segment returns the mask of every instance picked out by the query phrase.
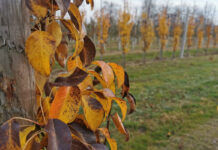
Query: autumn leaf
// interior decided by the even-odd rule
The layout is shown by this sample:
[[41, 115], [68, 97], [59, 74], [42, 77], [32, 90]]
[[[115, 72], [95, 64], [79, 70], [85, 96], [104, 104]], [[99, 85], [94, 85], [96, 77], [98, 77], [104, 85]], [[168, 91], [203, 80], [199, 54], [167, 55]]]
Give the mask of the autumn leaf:
[[125, 71], [125, 75], [124, 84], [122, 85], [122, 89], [121, 94], [123, 98], [126, 97], [129, 91], [130, 86], [129, 83], [129, 78], [127, 73]]
[[136, 108], [136, 101], [134, 97], [131, 93], [128, 93], [127, 97], [126, 97], [130, 105], [130, 110], [128, 114], [130, 114], [134, 112]]
[[57, 48], [55, 52], [55, 58], [58, 62], [60, 66], [64, 68], [65, 67], [65, 63], [67, 59], [68, 55], [68, 45], [66, 41], [62, 41], [58, 47]]
[[56, 48], [55, 46], [56, 42], [54, 38], [48, 32], [42, 31], [35, 31], [30, 35], [26, 41], [25, 47], [25, 51], [29, 61], [33, 68], [41, 74], [47, 76], [49, 76], [51, 71], [50, 63], [51, 59], [54, 55], [54, 53]]
[[48, 150], [71, 150], [72, 142], [71, 132], [68, 126], [63, 122], [57, 119], [50, 119], [49, 118], [48, 123], [45, 128], [48, 133]]
[[21, 131], [19, 133], [20, 140], [21, 146], [21, 148], [23, 148], [27, 140], [28, 133], [29, 135], [30, 133], [31, 132], [35, 130], [35, 125], [33, 125], [28, 127], [27, 127]]
[[70, 5], [70, 0], [55, 0], [58, 5], [59, 9], [60, 7], [61, 13], [61, 14], [62, 19], [68, 10]]
[[118, 114], [119, 113], [115, 113], [112, 117], [112, 119], [116, 127], [120, 133], [126, 136], [126, 141], [130, 140], [129, 139], [129, 134], [126, 130]]
[[48, 9], [45, 1], [43, 0], [25, 0], [27, 7], [32, 11], [34, 15], [41, 18], [46, 16], [47, 14]]
[[99, 129], [101, 132], [106, 138], [110, 146], [111, 150], [117, 150], [117, 144], [115, 140], [110, 137], [110, 134], [107, 128], [99, 128]]
[[70, 87], [62, 86], [64, 87], [60, 87], [56, 93], [55, 97], [51, 105], [49, 116], [50, 119], [58, 119], [66, 123], [70, 123], [70, 122], [74, 121], [78, 114], [81, 103], [81, 98], [80, 91], [78, 87], [74, 87], [68, 86]]
[[114, 80], [114, 76], [113, 71], [110, 66], [106, 63], [102, 61], [94, 61], [93, 64], [98, 65], [100, 67], [101, 67], [102, 72], [104, 81], [105, 81], [108, 87], [111, 85]]
[[91, 74], [101, 83], [101, 84], [105, 89], [107, 86], [106, 82], [103, 80], [103, 78], [96, 72], [91, 70], [87, 72]]
[[55, 79], [55, 81], [54, 85], [59, 86], [75, 86], [82, 82], [88, 75], [88, 73], [77, 67], [76, 68], [72, 73], [71, 71], [69, 75], [68, 73], [67, 75], [63, 77], [59, 77]]
[[116, 97], [111, 98], [118, 104], [121, 110], [122, 114], [122, 121], [124, 121], [126, 116], [127, 110], [126, 100], [125, 102], [123, 99]]
[[125, 75], [123, 67], [121, 67], [121, 66], [114, 63], [109, 63], [110, 66], [113, 70], [117, 78], [117, 84], [119, 89], [124, 83], [124, 79]]
[[88, 36], [85, 36], [84, 39], [84, 47], [80, 54], [79, 55], [82, 62], [85, 67], [89, 66], [92, 62], [94, 60], [96, 53], [96, 51], [95, 46], [91, 40]]
[[60, 25], [55, 21], [53, 21], [49, 24], [48, 25], [46, 31], [52, 35], [56, 41], [56, 46], [55, 44], [56, 48], [61, 42], [62, 38], [62, 31]]
[[73, 24], [71, 20], [64, 20], [62, 19], [61, 21], [63, 25], [67, 28], [70, 33], [71, 36], [74, 40], [79, 39], [79, 32], [76, 28], [74, 24]]
[[20, 150], [21, 148], [20, 142], [19, 129], [19, 124], [12, 120], [13, 121], [9, 121], [3, 124], [0, 128], [0, 150]]
[[67, 69], [68, 71], [72, 71], [75, 70], [76, 66], [77, 67], [81, 69], [83, 68], [83, 66], [79, 56], [74, 57], [72, 56], [68, 58], [67, 65]]
[[71, 20], [74, 24], [76, 26], [77, 30], [81, 31], [82, 29], [82, 18], [80, 14], [79, 10], [75, 4], [71, 3], [70, 2], [70, 6], [68, 11], [71, 18]]
[[84, 112], [85, 117], [89, 126], [92, 131], [96, 131], [97, 129], [101, 124], [103, 120], [104, 116], [104, 111], [101, 104], [95, 99], [87, 96], [82, 96], [82, 104]]

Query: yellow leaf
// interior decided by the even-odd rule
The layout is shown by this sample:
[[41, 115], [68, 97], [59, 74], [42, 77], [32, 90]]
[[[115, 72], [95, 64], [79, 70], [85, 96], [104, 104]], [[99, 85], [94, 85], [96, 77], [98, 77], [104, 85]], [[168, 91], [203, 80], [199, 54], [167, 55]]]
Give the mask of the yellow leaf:
[[32, 11], [35, 16], [40, 17], [45, 17], [47, 13], [48, 10], [46, 6], [46, 2], [41, 0], [42, 1], [31, 0], [27, 0], [25, 1], [28, 8]]
[[87, 96], [82, 96], [82, 103], [85, 117], [89, 126], [92, 131], [96, 131], [96, 130], [101, 124], [103, 120], [104, 116], [104, 111], [101, 104], [95, 99]]
[[41, 31], [35, 31], [30, 35], [26, 41], [25, 47], [25, 51], [29, 61], [33, 68], [41, 74], [47, 76], [49, 76], [51, 71], [50, 62], [51, 58], [55, 55], [54, 54], [56, 47], [55, 45], [56, 43], [55, 39], [47, 32]]
[[109, 65], [103, 61], [94, 61], [93, 64], [97, 65], [101, 68], [103, 76], [104, 81], [106, 82], [108, 88], [111, 84], [112, 84], [114, 80], [114, 76], [113, 71]]
[[81, 98], [80, 91], [78, 87], [72, 87], [62, 86], [64, 87], [60, 87], [57, 91], [53, 102], [52, 103], [49, 114], [49, 118], [52, 119], [58, 119], [64, 122], [65, 123], [69, 123], [73, 121], [74, 121], [78, 114], [81, 103]]
[[21, 146], [22, 150], [24, 146], [27, 141], [27, 137], [30, 133], [31, 132], [35, 130], [35, 125], [31, 125], [33, 126], [30, 126], [19, 132]]
[[111, 138], [109, 132], [107, 128], [99, 128], [99, 129], [106, 138], [110, 146], [111, 150], [117, 150], [117, 144], [115, 140]]
[[46, 31], [52, 35], [54, 37], [56, 41], [56, 47], [61, 43], [62, 37], [62, 33], [60, 25], [55, 21], [52, 21], [47, 27]]
[[81, 69], [83, 68], [83, 66], [79, 56], [74, 57], [73, 56], [69, 57], [69, 58], [67, 62], [67, 69], [68, 71], [72, 71], [75, 70], [76, 66], [77, 67]]
[[114, 63], [109, 63], [109, 64], [113, 70], [117, 78], [117, 83], [119, 89], [122, 85], [123, 85], [125, 77], [125, 75], [123, 67]]
[[106, 83], [98, 73], [94, 71], [89, 71], [87, 72], [93, 75], [93, 76], [97, 78], [97, 80], [101, 83], [104, 88], [108, 87], [107, 86]]
[[93, 84], [92, 79], [90, 75], [89, 75], [82, 81], [84, 82], [81, 82], [78, 86], [82, 92], [83, 91], [85, 90], [93, 87]]
[[71, 18], [72, 21], [80, 32], [82, 29], [82, 18], [80, 14], [79, 10], [75, 4], [71, 3], [70, 4], [69, 10], [68, 10], [71, 17]]
[[121, 109], [122, 115], [122, 121], [124, 121], [126, 116], [127, 110], [126, 100], [125, 102], [123, 99], [116, 97], [111, 98], [118, 104]]

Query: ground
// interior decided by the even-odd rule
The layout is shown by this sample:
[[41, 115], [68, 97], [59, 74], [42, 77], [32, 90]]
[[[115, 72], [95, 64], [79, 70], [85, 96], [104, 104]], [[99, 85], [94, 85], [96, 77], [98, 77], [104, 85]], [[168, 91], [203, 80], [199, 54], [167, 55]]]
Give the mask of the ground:
[[[196, 57], [191, 56], [183, 59], [170, 59], [171, 53], [167, 51], [164, 56], [169, 58], [161, 61], [154, 60], [153, 57], [159, 54], [153, 53], [148, 53], [148, 60], [145, 65], [142, 62], [142, 53], [138, 52], [129, 54], [127, 56], [127, 65], [126, 69], [129, 74], [131, 83], [131, 88], [130, 92], [136, 97], [137, 103], [137, 107], [136, 112], [128, 116], [127, 117], [124, 123], [130, 134], [130, 138], [129, 142], [125, 142], [125, 137], [119, 134], [116, 129], [112, 126], [112, 137], [118, 141], [118, 150], [160, 150], [158, 149], [175, 150], [177, 149], [182, 150], [216, 150], [218, 147], [218, 114], [217, 110], [218, 100], [218, 55], [199, 56], [204, 54], [203, 50], [200, 55]], [[108, 62], [117, 62], [118, 64], [122, 64], [122, 60], [120, 54], [105, 56], [103, 59]], [[214, 53], [218, 50], [211, 50], [210, 53]], [[114, 105], [115, 109], [119, 111], [118, 106]], [[195, 51], [192, 51], [192, 56]]]

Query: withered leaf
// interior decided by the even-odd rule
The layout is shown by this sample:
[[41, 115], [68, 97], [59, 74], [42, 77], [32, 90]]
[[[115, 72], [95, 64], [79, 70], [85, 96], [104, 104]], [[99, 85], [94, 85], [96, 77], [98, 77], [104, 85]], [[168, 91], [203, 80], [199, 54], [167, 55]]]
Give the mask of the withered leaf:
[[4, 124], [0, 127], [0, 150], [19, 150], [21, 149], [19, 133], [19, 124], [12, 120], [13, 121], [10, 121]]
[[127, 97], [126, 97], [130, 105], [130, 110], [128, 114], [130, 114], [134, 112], [136, 108], [136, 101], [134, 96], [130, 93], [128, 93]]
[[61, 41], [60, 45], [58, 46], [55, 52], [55, 58], [58, 62], [60, 66], [64, 68], [65, 67], [65, 63], [68, 55], [68, 43], [65, 41]]
[[87, 77], [88, 73], [77, 67], [73, 73], [66, 77], [60, 77], [56, 78], [54, 85], [59, 86], [75, 86], [82, 82], [86, 77]]
[[71, 150], [72, 144], [72, 139], [71, 132], [69, 128], [66, 124], [61, 121], [57, 119], [50, 119], [49, 118], [48, 123], [45, 128], [48, 133], [48, 150]]
[[119, 113], [115, 113], [112, 117], [112, 119], [116, 127], [120, 133], [126, 136], [126, 141], [130, 140], [129, 139], [129, 134], [125, 128], [118, 114]]
[[88, 36], [85, 36], [84, 39], [84, 47], [80, 54], [79, 55], [82, 62], [85, 67], [89, 66], [92, 62], [94, 60], [96, 53], [96, 51], [95, 46], [91, 40]]
[[124, 84], [122, 86], [122, 90], [121, 94], [123, 98], [126, 97], [129, 91], [130, 86], [129, 83], [129, 78], [127, 73], [125, 71], [125, 77]]
[[64, 17], [64, 16], [68, 10], [70, 5], [70, 0], [55, 0], [58, 5], [59, 9], [60, 7], [61, 12], [61, 16]]

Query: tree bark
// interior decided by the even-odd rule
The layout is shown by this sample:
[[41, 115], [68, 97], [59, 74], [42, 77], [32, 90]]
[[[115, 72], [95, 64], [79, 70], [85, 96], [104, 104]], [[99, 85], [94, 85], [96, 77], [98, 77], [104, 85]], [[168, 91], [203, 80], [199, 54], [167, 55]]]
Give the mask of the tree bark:
[[25, 5], [25, 0], [0, 0], [0, 123], [1, 123], [14, 116], [20, 116], [29, 118], [34, 119], [36, 111], [35, 104], [35, 91], [34, 72], [27, 59], [24, 52], [24, 47], [26, 39], [30, 33], [30, 27], [29, 20], [30, 18], [29, 13]]

